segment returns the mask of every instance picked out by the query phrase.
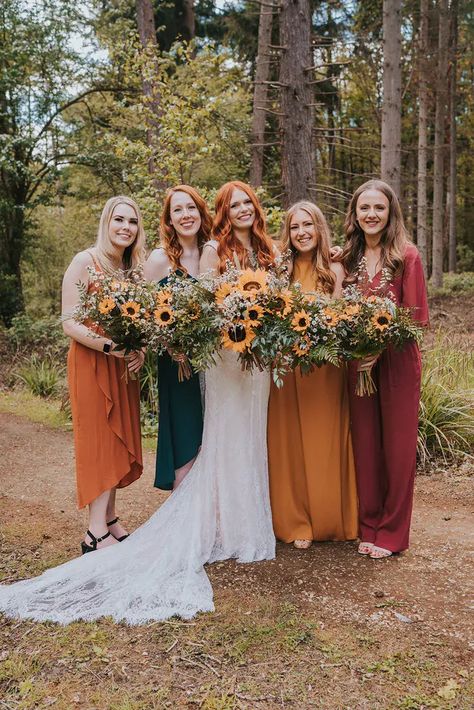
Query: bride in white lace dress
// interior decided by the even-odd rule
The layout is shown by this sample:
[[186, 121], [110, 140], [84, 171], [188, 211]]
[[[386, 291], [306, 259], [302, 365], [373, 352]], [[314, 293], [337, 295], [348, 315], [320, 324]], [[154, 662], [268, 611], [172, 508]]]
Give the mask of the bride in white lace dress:
[[[222, 352], [222, 360], [206, 373], [206, 401], [202, 449], [190, 473], [154, 515], [121, 544], [102, 549], [49, 570], [38, 577], [9, 585], [0, 585], [0, 610], [8, 616], [53, 621], [65, 624], [79, 619], [92, 620], [106, 615], [133, 625], [176, 616], [190, 618], [200, 611], [214, 610], [212, 589], [203, 564], [234, 557], [239, 563], [271, 559], [275, 554], [268, 486], [266, 436], [269, 373], [243, 371], [233, 352]], [[227, 183], [217, 195], [215, 233], [219, 240], [205, 247], [203, 255], [204, 270], [220, 267], [229, 256], [243, 267], [252, 265], [252, 259], [265, 269], [271, 263], [273, 256], [271, 241], [266, 237], [262, 210], [251, 188], [241, 183]]]

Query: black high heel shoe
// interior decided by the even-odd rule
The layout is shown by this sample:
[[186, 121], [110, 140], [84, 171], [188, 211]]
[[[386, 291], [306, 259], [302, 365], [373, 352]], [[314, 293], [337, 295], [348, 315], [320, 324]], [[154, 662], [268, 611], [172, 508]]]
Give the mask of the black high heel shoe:
[[[119, 521], [119, 517], [116, 517], [115, 519], [109, 522], [107, 522], [107, 526], [111, 526], [118, 522]], [[118, 542], [122, 542], [124, 540], [129, 537], [129, 534], [125, 534], [127, 535], [124, 535], [119, 538], [115, 538]], [[111, 534], [110, 531], [109, 534]]]
[[97, 550], [97, 544], [104, 540], [112, 534], [108, 532], [101, 537], [97, 537], [92, 534], [88, 529], [86, 534], [90, 536], [93, 544], [89, 545], [84, 541], [81, 542], [82, 555]]

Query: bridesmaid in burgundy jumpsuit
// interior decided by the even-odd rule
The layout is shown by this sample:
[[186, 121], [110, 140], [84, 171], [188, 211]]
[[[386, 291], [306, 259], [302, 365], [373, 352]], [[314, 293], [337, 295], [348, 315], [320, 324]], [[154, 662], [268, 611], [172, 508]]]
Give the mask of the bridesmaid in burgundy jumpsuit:
[[[400, 351], [389, 347], [378, 357], [350, 363], [349, 374], [351, 425], [356, 466], [359, 507], [359, 553], [375, 559], [385, 558], [408, 548], [414, 486], [421, 373], [421, 361], [419, 349], [415, 342], [408, 342]], [[405, 228], [398, 198], [388, 184], [378, 180], [371, 180], [357, 189], [350, 202], [345, 224], [347, 241], [342, 257], [349, 281], [355, 278], [358, 268], [366, 268], [366, 289], [384, 295], [391, 293], [397, 305], [411, 308], [414, 318], [423, 325], [428, 324], [428, 308], [424, 275], [418, 251], [410, 241]], [[355, 394], [357, 371], [372, 368], [377, 391], [374, 395], [360, 397]], [[390, 277], [388, 281], [382, 282], [382, 270], [388, 270]]]

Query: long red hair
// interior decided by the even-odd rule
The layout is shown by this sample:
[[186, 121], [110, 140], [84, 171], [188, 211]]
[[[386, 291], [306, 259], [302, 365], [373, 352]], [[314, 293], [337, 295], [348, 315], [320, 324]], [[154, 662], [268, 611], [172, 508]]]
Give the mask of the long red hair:
[[205, 242], [209, 240], [212, 226], [212, 218], [206, 203], [199, 193], [193, 187], [186, 185], [178, 185], [168, 190], [165, 197], [161, 216], [159, 233], [162, 245], [171, 263], [173, 269], [178, 270], [186, 271], [180, 261], [183, 251], [182, 247], [177, 234], [171, 222], [170, 210], [171, 200], [174, 193], [181, 192], [186, 193], [195, 203], [200, 214], [201, 220], [201, 225], [197, 235], [198, 245], [200, 253]]
[[250, 186], [240, 181], [230, 181], [222, 186], [217, 193], [215, 203], [215, 217], [212, 229], [212, 237], [218, 241], [217, 251], [220, 261], [220, 272], [224, 272], [227, 260], [234, 262], [234, 254], [236, 255], [242, 268], [248, 268], [250, 265], [247, 251], [240, 241], [234, 234], [229, 215], [232, 194], [235, 189], [239, 189], [248, 195], [255, 209], [255, 218], [251, 228], [250, 241], [260, 267], [266, 269], [274, 262], [274, 251], [272, 241], [267, 233], [264, 212], [256, 194]]

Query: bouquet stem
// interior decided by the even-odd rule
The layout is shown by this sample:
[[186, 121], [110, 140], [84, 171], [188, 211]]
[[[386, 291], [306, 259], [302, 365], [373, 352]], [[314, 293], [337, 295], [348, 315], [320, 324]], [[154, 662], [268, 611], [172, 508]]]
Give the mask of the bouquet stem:
[[187, 357], [178, 361], [178, 382], [182, 382], [189, 379], [192, 375], [192, 370], [191, 366]]
[[370, 396], [376, 392], [377, 390], [372, 374], [372, 368], [369, 370], [365, 370], [357, 372], [356, 395], [359, 396]]

